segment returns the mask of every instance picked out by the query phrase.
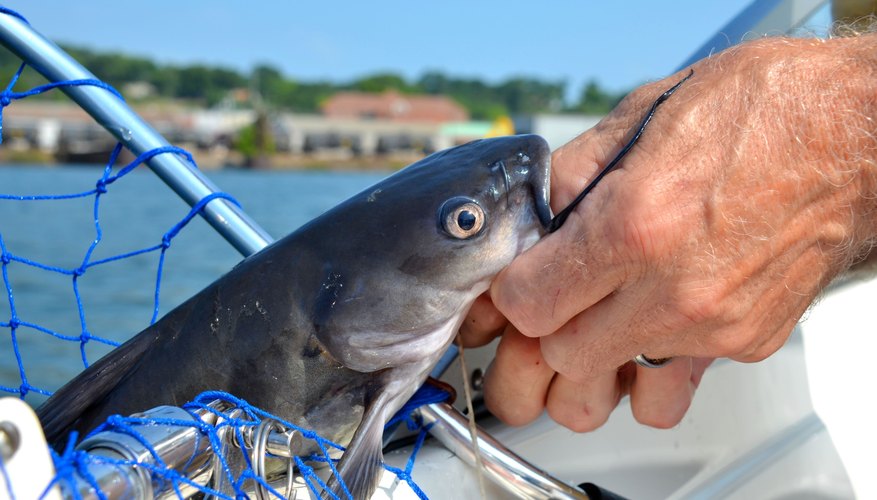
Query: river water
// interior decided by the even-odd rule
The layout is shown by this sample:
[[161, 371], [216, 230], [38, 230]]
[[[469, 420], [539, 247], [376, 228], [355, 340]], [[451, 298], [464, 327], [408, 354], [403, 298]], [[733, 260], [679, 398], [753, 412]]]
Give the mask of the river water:
[[[120, 343], [149, 324], [153, 314], [159, 256], [158, 251], [91, 267], [74, 282], [73, 276], [45, 270], [13, 260], [6, 267], [5, 279], [11, 292], [11, 301], [5, 283], [0, 281], [0, 323], [7, 324], [12, 316], [11, 303], [19, 320], [24, 323], [32, 323], [78, 340], [60, 340], [34, 327], [24, 326], [15, 329], [22, 363], [16, 359], [10, 327], [0, 328], [0, 387], [17, 391], [22, 382], [20, 364], [29, 384], [52, 392], [83, 368], [79, 337], [84, 328], [88, 333]], [[0, 237], [7, 253], [49, 266], [70, 270], [78, 268], [84, 262], [90, 246], [97, 237], [95, 212], [100, 230], [100, 241], [87, 261], [95, 261], [159, 244], [164, 234], [190, 210], [149, 171], [143, 167], [114, 182], [95, 204], [95, 196], [65, 200], [36, 201], [0, 200]], [[222, 170], [207, 174], [221, 189], [233, 195], [249, 215], [277, 239], [331, 207], [387, 175], [387, 173], [250, 171]], [[159, 292], [159, 317], [230, 269], [242, 257], [201, 219], [197, 217], [174, 238], [166, 254]], [[53, 195], [83, 192], [94, 188], [103, 171], [102, 167], [50, 167], [3, 166], [0, 170], [0, 195]], [[84, 349], [89, 363], [96, 360], [111, 348], [91, 340]], [[26, 399], [35, 405], [45, 398], [31, 392]], [[81, 298], [82, 314], [76, 299], [76, 290]]]

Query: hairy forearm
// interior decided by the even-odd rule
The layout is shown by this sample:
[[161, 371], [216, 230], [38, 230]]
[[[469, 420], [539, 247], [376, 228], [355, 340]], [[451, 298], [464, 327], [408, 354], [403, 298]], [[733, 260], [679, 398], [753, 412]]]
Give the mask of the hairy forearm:
[[871, 261], [877, 260], [877, 254], [873, 251], [877, 243], [877, 33], [873, 33], [834, 41], [834, 42], [848, 44], [849, 58], [854, 74], [850, 75], [849, 100], [849, 110], [850, 122], [846, 127], [852, 146], [845, 158], [848, 168], [857, 175], [859, 200], [856, 221], [856, 239], [859, 246], [851, 254], [851, 258], [855, 260], [866, 258]]
[[826, 142], [827, 169], [825, 180], [837, 187], [839, 200], [838, 211], [845, 209], [848, 204], [853, 231], [844, 256], [847, 260], [843, 264], [847, 266], [865, 257], [872, 249], [877, 241], [877, 34], [870, 34], [824, 41], [826, 52], [824, 58], [840, 57], [836, 61], [825, 63], [829, 71], [822, 72], [826, 81], [819, 84], [829, 98], [821, 98], [821, 105], [825, 108], [822, 126], [828, 135]]
[[[738, 84], [738, 91], [734, 96], [745, 111], [735, 122], [738, 129], [727, 133], [745, 149], [737, 149], [738, 154], [755, 154], [766, 164], [787, 167], [785, 175], [765, 177], [764, 172], [753, 172], [752, 192], [738, 195], [738, 203], [747, 195], [754, 208], [773, 202], [800, 207], [801, 233], [789, 231], [786, 235], [799, 243], [816, 245], [829, 258], [826, 280], [867, 255], [877, 240], [877, 33], [859, 36], [826, 40], [779, 38], [767, 38], [731, 50], [740, 52], [731, 62], [739, 65], [730, 71]], [[757, 222], [748, 221], [737, 229], [757, 237], [770, 237], [780, 230], [776, 227], [758, 228]], [[763, 142], [740, 139], [745, 133], [764, 137]], [[729, 186], [739, 190], [741, 183], [731, 181]], [[746, 69], [739, 66], [741, 59], [749, 61]], [[722, 64], [726, 58], [719, 57], [715, 64]]]

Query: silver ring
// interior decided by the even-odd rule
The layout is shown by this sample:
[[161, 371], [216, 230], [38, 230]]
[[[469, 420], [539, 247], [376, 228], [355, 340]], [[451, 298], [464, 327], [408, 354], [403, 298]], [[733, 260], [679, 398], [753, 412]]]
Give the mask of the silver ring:
[[647, 368], [659, 368], [666, 365], [673, 360], [673, 357], [659, 358], [649, 358], [643, 354], [639, 354], [632, 360], [638, 365]]

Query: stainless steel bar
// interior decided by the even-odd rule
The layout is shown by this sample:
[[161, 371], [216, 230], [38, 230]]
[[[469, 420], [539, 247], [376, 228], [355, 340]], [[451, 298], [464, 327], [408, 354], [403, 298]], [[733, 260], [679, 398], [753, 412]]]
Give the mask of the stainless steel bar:
[[[477, 435], [479, 450], [487, 477], [510, 493], [522, 498], [583, 500], [589, 498], [584, 492], [553, 477], [548, 473], [537, 468], [501, 444], [488, 434], [479, 428]], [[467, 419], [448, 403], [425, 405], [419, 409], [425, 425], [433, 424], [429, 432], [446, 447], [467, 463], [474, 466], [475, 457]]]
[[[102, 493], [108, 498], [169, 498], [178, 496], [171, 485], [150, 474], [148, 470], [133, 464], [163, 465], [184, 475], [197, 484], [206, 485], [210, 478], [213, 455], [209, 442], [194, 425], [196, 420], [190, 413], [178, 407], [160, 406], [134, 416], [138, 418], [192, 422], [193, 426], [183, 425], [145, 425], [136, 427], [143, 441], [125, 433], [111, 430], [98, 433], [84, 440], [76, 448], [88, 453], [96, 458], [95, 462], [89, 465], [89, 472], [101, 487]], [[87, 482], [81, 480], [77, 486], [79, 495], [86, 498], [100, 497]], [[199, 490], [191, 485], [180, 484], [180, 492], [185, 499]], [[131, 465], [115, 465], [99, 462], [100, 455], [115, 460], [129, 461]], [[151, 450], [143, 444], [144, 440], [151, 446]], [[68, 496], [76, 496], [69, 492], [65, 492]]]
[[[83, 441], [76, 448], [96, 457], [87, 470], [107, 498], [177, 498], [177, 493], [170, 484], [153, 478], [147, 469], [132, 464], [140, 463], [154, 466], [159, 463], [148, 448], [139, 440], [123, 432], [109, 430], [99, 433]], [[143, 425], [134, 427], [156, 453], [164, 465], [188, 477], [193, 483], [203, 486], [207, 485], [230, 494], [234, 493], [221, 473], [207, 438], [193, 425]], [[301, 450], [302, 435], [294, 430], [274, 429], [267, 433], [264, 443], [257, 445], [253, 440], [259, 426], [247, 426], [240, 429], [244, 443], [239, 443], [232, 434], [223, 439], [227, 450], [235, 446], [239, 455], [257, 447], [256, 455], [269, 453], [273, 456], [289, 458]], [[196, 417], [179, 407], [161, 406], [133, 416], [144, 419], [172, 420], [196, 423]], [[77, 475], [76, 493], [65, 491], [65, 497], [100, 498], [91, 484]], [[215, 414], [205, 410], [194, 413], [202, 422], [215, 426], [220, 422]], [[192, 484], [180, 484], [180, 492], [186, 499], [200, 490]], [[114, 463], [101, 463], [100, 456], [115, 461], [126, 461], [133, 465], [121, 465]], [[217, 401], [213, 405], [222, 409], [224, 403]], [[286, 485], [287, 479], [279, 482]]]
[[[171, 146], [166, 140], [127, 106], [124, 101], [105, 89], [93, 86], [70, 86], [60, 88], [119, 141], [136, 155], [158, 148]], [[19, 19], [11, 15], [0, 14], [0, 42], [51, 82], [82, 79], [95, 79], [94, 75], [82, 66], [56, 45]], [[244, 256], [254, 253], [268, 245], [273, 240], [263, 229], [236, 206], [223, 199], [215, 199], [206, 205], [202, 213], [205, 219]], [[185, 201], [193, 206], [207, 196], [219, 190], [213, 183], [185, 159], [175, 154], [160, 154], [147, 161], [148, 166]]]

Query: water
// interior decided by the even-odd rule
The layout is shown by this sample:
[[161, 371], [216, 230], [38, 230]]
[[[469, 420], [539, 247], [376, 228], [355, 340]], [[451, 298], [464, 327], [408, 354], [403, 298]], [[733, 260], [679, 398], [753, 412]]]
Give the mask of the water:
[[[344, 199], [382, 178], [386, 173], [239, 171], [209, 172], [210, 179], [240, 202], [246, 212], [276, 238], [282, 237]], [[58, 201], [0, 201], [0, 237], [10, 253], [48, 265], [71, 269], [79, 267], [97, 234], [94, 221], [95, 197]], [[136, 170], [108, 187], [108, 192], [100, 198], [98, 216], [102, 237], [89, 262], [161, 243], [161, 236], [188, 213], [190, 209], [145, 168]], [[84, 323], [89, 333], [121, 343], [148, 325], [152, 317], [159, 253], [154, 252], [90, 268], [77, 280], [84, 307]], [[159, 316], [164, 314], [231, 268], [242, 257], [201, 219], [196, 217], [173, 241], [167, 252], [161, 280]], [[13, 262], [7, 268], [18, 318], [77, 338], [83, 330], [71, 277]], [[28, 383], [51, 392], [83, 369], [79, 342], [60, 340], [31, 328], [18, 328], [18, 338]], [[42, 168], [7, 166], [0, 168], [0, 194], [29, 195], [83, 192], [93, 189], [103, 170], [97, 167]], [[0, 330], [0, 386], [16, 388], [21, 384], [18, 364], [14, 356], [8, 327]], [[87, 359], [92, 363], [111, 348], [93, 341], [86, 346]], [[0, 321], [7, 322], [12, 317], [8, 299], [0, 299]], [[31, 392], [26, 400], [36, 405], [45, 398]], [[0, 292], [6, 293], [0, 281]]]

